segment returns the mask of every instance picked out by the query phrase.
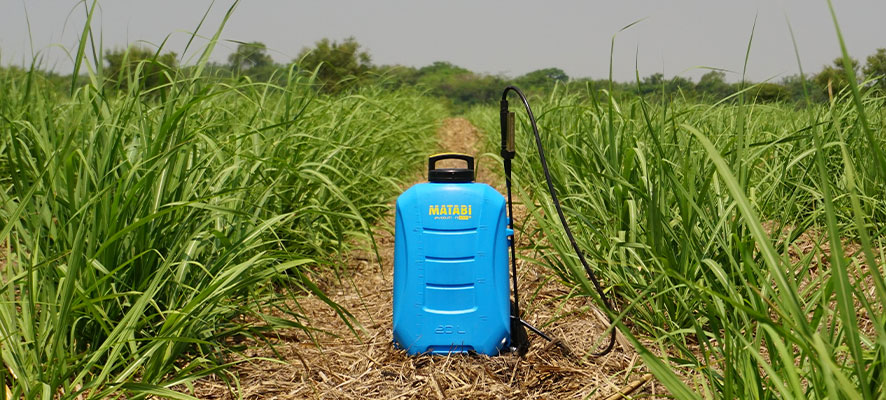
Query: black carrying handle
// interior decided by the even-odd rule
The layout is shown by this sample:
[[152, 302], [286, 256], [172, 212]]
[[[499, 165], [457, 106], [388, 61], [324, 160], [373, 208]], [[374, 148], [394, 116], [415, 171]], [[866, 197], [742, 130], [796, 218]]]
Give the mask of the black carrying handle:
[[435, 170], [436, 163], [441, 160], [450, 159], [456, 159], [465, 161], [467, 164], [467, 169], [473, 172], [474, 170], [474, 158], [470, 155], [459, 153], [441, 153], [430, 156], [428, 162], [428, 170], [430, 171]]

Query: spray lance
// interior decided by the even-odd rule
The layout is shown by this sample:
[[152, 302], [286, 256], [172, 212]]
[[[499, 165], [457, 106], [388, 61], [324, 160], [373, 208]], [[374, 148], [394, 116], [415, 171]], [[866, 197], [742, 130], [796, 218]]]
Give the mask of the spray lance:
[[[500, 104], [501, 150], [505, 175], [509, 229], [513, 230], [512, 183], [512, 161], [516, 155], [515, 132], [515, 113], [510, 112], [507, 97], [510, 92], [514, 92], [521, 100], [527, 114], [535, 139], [541, 164], [545, 177], [549, 193], [567, 237], [586, 273], [607, 310], [613, 315], [613, 305], [603, 290], [595, 274], [591, 269], [577, 243], [564, 215], [549, 171], [535, 118], [528, 101], [523, 92], [515, 86], [507, 86], [503, 92]], [[524, 327], [529, 329], [547, 341], [554, 341], [552, 338], [522, 319], [519, 308], [519, 303], [516, 262], [516, 244], [512, 236], [510, 240], [510, 258], [514, 301], [512, 306], [511, 325], [511, 348], [522, 356], [527, 352], [529, 347], [528, 336]], [[599, 356], [608, 354], [614, 347], [616, 331], [612, 326], [608, 344], [592, 355]], [[556, 341], [564, 350], [569, 351], [562, 342]]]

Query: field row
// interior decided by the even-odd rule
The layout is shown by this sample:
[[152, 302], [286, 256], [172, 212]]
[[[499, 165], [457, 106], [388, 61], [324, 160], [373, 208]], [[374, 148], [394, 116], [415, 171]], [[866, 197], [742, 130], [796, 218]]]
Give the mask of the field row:
[[[220, 343], [235, 335], [250, 335], [279, 327], [310, 327], [310, 321], [285, 299], [311, 292], [326, 299], [311, 280], [339, 273], [332, 260], [356, 238], [369, 238], [369, 225], [386, 211], [404, 176], [409, 176], [432, 149], [441, 111], [436, 101], [408, 92], [389, 93], [370, 88], [334, 98], [316, 93], [311, 75], [291, 73], [284, 86], [183, 76], [158, 89], [117, 92], [87, 84], [67, 97], [30, 75], [11, 72], [0, 77], [0, 242], [4, 253], [0, 307], [0, 353], [4, 366], [0, 374], [15, 396], [104, 398], [112, 394], [177, 396], [167, 389], [225, 368]], [[327, 301], [346, 320], [349, 312]]]
[[[798, 109], [779, 104], [761, 105], [740, 97], [727, 104], [711, 105], [659, 100], [652, 103], [639, 98], [620, 103], [602, 93], [564, 91], [534, 102], [550, 170], [580, 245], [612, 296], [617, 297], [619, 327], [639, 348], [648, 368], [679, 398], [874, 398], [886, 386], [883, 366], [886, 347], [884, 261], [886, 231], [886, 165], [882, 154], [886, 138], [886, 100], [871, 93], [854, 99], [848, 90], [827, 106]], [[597, 296], [564, 234], [550, 199], [527, 120], [518, 129], [518, 161], [515, 167], [516, 191], [530, 212], [517, 226], [537, 226], [547, 239], [536, 244], [542, 262], [587, 296]], [[489, 151], [498, 152], [498, 115], [495, 108], [477, 108], [470, 113], [472, 120], [490, 134]]]

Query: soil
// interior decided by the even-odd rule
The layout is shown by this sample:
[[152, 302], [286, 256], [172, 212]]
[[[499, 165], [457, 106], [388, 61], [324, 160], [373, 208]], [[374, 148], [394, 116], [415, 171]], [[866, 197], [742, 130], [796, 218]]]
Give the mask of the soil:
[[[656, 397], [667, 393], [647, 372], [634, 351], [621, 343], [609, 354], [600, 358], [585, 356], [600, 345], [605, 327], [592, 303], [584, 298], [569, 296], [572, 291], [542, 266], [519, 259], [518, 267], [524, 319], [562, 341], [575, 353], [571, 355], [530, 333], [531, 347], [524, 359], [512, 354], [491, 357], [478, 355], [410, 356], [392, 345], [392, 307], [393, 217], [392, 212], [374, 228], [381, 263], [368, 251], [353, 251], [344, 258], [351, 277], [342, 283], [326, 282], [322, 287], [330, 298], [351, 312], [359, 324], [355, 336], [335, 311], [316, 296], [299, 299], [298, 306], [320, 332], [313, 334], [313, 340], [300, 330], [281, 332], [269, 339], [271, 344], [248, 342], [248, 350], [231, 356], [232, 361], [241, 361], [227, 371], [239, 379], [240, 394], [247, 399], [283, 398], [288, 399], [363, 399], [367, 398], [440, 399], [460, 398], [495, 399], [620, 398], [619, 392], [631, 391], [632, 396]], [[493, 170], [500, 166], [489, 157], [479, 157], [481, 134], [466, 119], [454, 118], [444, 121], [437, 134], [441, 150], [474, 154], [478, 159], [478, 181], [490, 183], [501, 190], [500, 177]], [[200, 398], [236, 398], [235, 390], [218, 377], [207, 377], [195, 383], [194, 394]], [[516, 221], [526, 216], [521, 206], [515, 205]], [[518, 249], [521, 242], [536, 239], [518, 235]], [[425, 180], [424, 176], [415, 176], [415, 183]]]

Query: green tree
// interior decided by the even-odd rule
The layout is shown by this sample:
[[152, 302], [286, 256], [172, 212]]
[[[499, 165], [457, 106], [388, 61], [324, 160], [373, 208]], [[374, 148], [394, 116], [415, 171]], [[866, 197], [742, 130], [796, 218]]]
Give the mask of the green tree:
[[[814, 89], [808, 80], [805, 81], [805, 91], [804, 88], [804, 79], [798, 74], [786, 76], [779, 82], [784, 88], [785, 96], [793, 101], [804, 104], [827, 101], [826, 92]], [[807, 102], [806, 94], [809, 94], [809, 101]]]
[[720, 100], [734, 93], [733, 86], [726, 82], [726, 76], [724, 72], [716, 70], [711, 70], [703, 75], [695, 86], [696, 91], [701, 94], [701, 96], [711, 98], [715, 100]]
[[109, 82], [114, 86], [121, 89], [128, 89], [135, 83], [142, 89], [148, 90], [160, 87], [169, 83], [171, 76], [178, 67], [177, 54], [171, 51], [161, 55], [157, 52], [140, 46], [131, 46], [125, 49], [110, 50], [106, 52], [105, 59], [107, 63], [106, 74]]
[[819, 74], [815, 75], [813, 82], [818, 86], [820, 90], [829, 95], [834, 95], [845, 88], [849, 85], [848, 73], [858, 76], [859, 62], [854, 59], [850, 59], [852, 71], [847, 72], [844, 65], [842, 57], [838, 57], [833, 61], [832, 65], [826, 65]]
[[418, 71], [415, 67], [399, 65], [386, 65], [375, 68], [375, 70], [378, 74], [378, 83], [389, 89], [394, 90], [406, 86], [414, 86], [417, 82], [419, 76]]
[[473, 72], [467, 69], [448, 62], [440, 61], [436, 61], [430, 65], [420, 68], [417, 72], [417, 78], [416, 83], [426, 87], [438, 87], [444, 84], [450, 83], [455, 79], [462, 76], [468, 76], [473, 75]]
[[776, 83], [766, 82], [756, 84], [756, 86], [752, 92], [758, 102], [773, 102], [782, 101], [790, 97], [787, 88], [784, 86]]
[[416, 85], [430, 89], [430, 94], [448, 99], [455, 105], [457, 111], [462, 111], [468, 106], [476, 104], [490, 104], [495, 102], [505, 85], [504, 81], [496, 76], [477, 74], [467, 69], [448, 62], [439, 61], [421, 68], [417, 72]]
[[368, 52], [361, 50], [361, 46], [352, 36], [340, 43], [325, 38], [315, 43], [315, 48], [304, 48], [298, 56], [297, 64], [303, 69], [310, 70], [318, 69], [318, 79], [324, 84], [323, 89], [329, 92], [338, 92], [353, 86], [365, 80], [367, 74], [372, 68], [370, 56]]
[[652, 93], [657, 91], [661, 91], [664, 80], [664, 75], [661, 73], [654, 73], [654, 74], [644, 77], [639, 84], [639, 90], [641, 94], [647, 94]]
[[655, 73], [642, 79], [639, 84], [639, 94], [646, 95], [650, 94], [654, 95], [661, 94], [662, 90], [667, 94], [671, 94], [679, 92], [685, 93], [689, 92], [690, 94], [694, 91], [695, 85], [690, 79], [677, 76], [667, 81], [662, 73]]
[[455, 105], [464, 108], [457, 108], [457, 111], [463, 111], [466, 106], [481, 104], [494, 104], [500, 97], [505, 84], [503, 80], [496, 76], [472, 74], [466, 75], [459, 75], [437, 87], [432, 90], [432, 93], [445, 97], [452, 101]]
[[514, 80], [515, 84], [526, 90], [548, 90], [558, 83], [565, 83], [569, 81], [569, 76], [562, 70], [558, 68], [546, 68], [533, 71], [519, 77]]
[[669, 93], [674, 93], [681, 92], [685, 94], [692, 95], [694, 94], [695, 85], [690, 78], [687, 78], [679, 76], [674, 76], [671, 80], [667, 82], [666, 88]]
[[261, 69], [269, 66], [273, 66], [273, 60], [267, 53], [267, 49], [266, 45], [260, 42], [250, 42], [248, 43], [240, 43], [235, 52], [229, 55], [228, 60], [229, 64], [234, 71], [238, 72], [253, 69]]
[[878, 48], [876, 53], [867, 57], [866, 64], [863, 69], [863, 72], [868, 79], [875, 79], [874, 86], [882, 90], [886, 91], [886, 48]]

